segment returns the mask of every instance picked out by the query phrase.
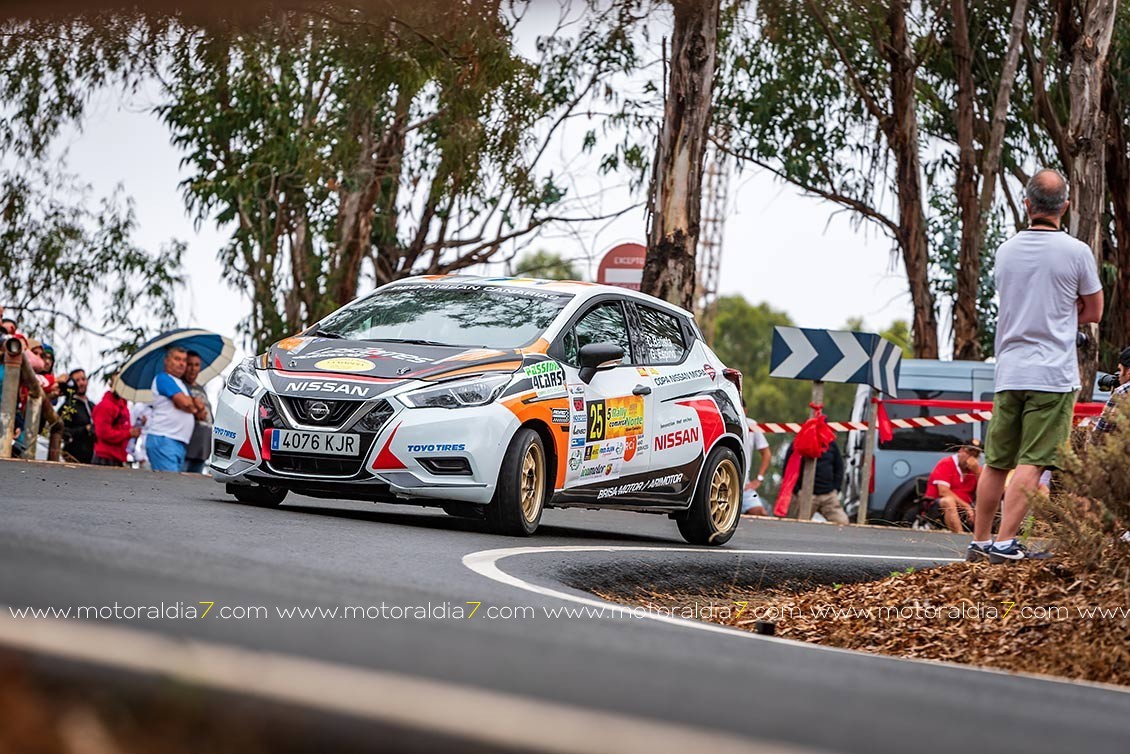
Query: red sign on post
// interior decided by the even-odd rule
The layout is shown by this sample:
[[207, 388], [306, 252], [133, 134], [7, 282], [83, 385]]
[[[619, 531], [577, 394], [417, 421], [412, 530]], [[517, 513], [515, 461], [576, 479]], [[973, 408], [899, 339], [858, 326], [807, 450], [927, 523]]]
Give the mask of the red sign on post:
[[637, 243], [624, 243], [614, 247], [605, 254], [598, 267], [596, 283], [627, 288], [635, 291], [640, 291], [647, 247]]

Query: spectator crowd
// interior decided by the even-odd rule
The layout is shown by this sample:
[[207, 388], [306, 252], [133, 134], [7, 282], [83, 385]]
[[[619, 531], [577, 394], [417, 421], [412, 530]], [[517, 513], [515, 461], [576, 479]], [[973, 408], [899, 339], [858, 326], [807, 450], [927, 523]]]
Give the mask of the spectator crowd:
[[[53, 346], [21, 332], [18, 321], [0, 308], [0, 342], [13, 338], [22, 341], [24, 354], [42, 389], [45, 400], [55, 409], [63, 428], [63, 459], [79, 463], [106, 466], [127, 466], [163, 471], [203, 473], [210, 448], [213, 415], [210, 401], [202, 385], [196, 382], [203, 364], [199, 354], [174, 347], [166, 350], [165, 371], [154, 380], [153, 403], [132, 405], [118, 394], [116, 373], [106, 380], [107, 389], [96, 403], [88, 395], [90, 380], [86, 369], [77, 366], [63, 372], [58, 369], [57, 355]], [[41, 427], [29, 428], [24, 426], [27, 402], [32, 399], [28, 386], [21, 385], [18, 390], [14, 434], [0, 440], [13, 445], [13, 455], [21, 455], [34, 443], [38, 443], [46, 420], [41, 418]], [[4, 365], [0, 361], [0, 386], [3, 382]]]

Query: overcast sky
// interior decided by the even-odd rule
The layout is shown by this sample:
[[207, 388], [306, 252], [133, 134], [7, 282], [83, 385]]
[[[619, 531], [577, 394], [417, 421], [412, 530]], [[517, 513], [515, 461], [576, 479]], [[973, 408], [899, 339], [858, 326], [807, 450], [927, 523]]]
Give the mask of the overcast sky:
[[[841, 328], [849, 317], [862, 317], [867, 328], [879, 330], [897, 319], [910, 319], [910, 304], [901, 264], [891, 255], [892, 241], [867, 224], [854, 228], [849, 215], [828, 202], [804, 196], [764, 172], [749, 167], [743, 172], [731, 171], [723, 247], [720, 294], [740, 294], [755, 303], [764, 301], [788, 313], [800, 327]], [[81, 131], [72, 128], [60, 141], [70, 171], [91, 184], [99, 195], [109, 194], [119, 183], [134, 200], [138, 222], [137, 242], [151, 250], [174, 237], [187, 242], [188, 287], [181, 295], [181, 326], [200, 326], [235, 337], [235, 325], [249, 310], [245, 297], [222, 281], [217, 254], [229, 232], [208, 222], [197, 228], [185, 208], [177, 184], [184, 176], [179, 166], [180, 152], [170, 145], [168, 132], [149, 110], [158, 102], [155, 88], [125, 98], [113, 92], [95, 95]], [[645, 215], [641, 208], [611, 223], [591, 224], [571, 234], [553, 234], [532, 244], [577, 260], [591, 280], [601, 255], [620, 241], [645, 241]], [[603, 191], [601, 206], [607, 212], [633, 202], [620, 178], [610, 179], [596, 174], [597, 157], [577, 158], [578, 145], [589, 125], [579, 118], [550, 155], [572, 177], [575, 192]], [[77, 337], [61, 345], [62, 366], [95, 364], [96, 345]], [[501, 274], [498, 266], [484, 272]]]

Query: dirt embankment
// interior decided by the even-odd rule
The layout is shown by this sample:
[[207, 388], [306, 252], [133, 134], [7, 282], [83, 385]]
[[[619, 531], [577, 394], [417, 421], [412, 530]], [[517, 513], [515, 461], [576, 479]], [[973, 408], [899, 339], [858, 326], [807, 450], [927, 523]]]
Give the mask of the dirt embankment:
[[661, 613], [702, 619], [753, 631], [758, 622], [771, 622], [777, 636], [842, 648], [905, 657], [931, 659], [1130, 686], [1130, 592], [1120, 580], [1094, 578], [1067, 558], [1050, 561], [1031, 561], [1014, 565], [956, 564], [935, 568], [895, 572], [881, 579], [848, 584], [827, 584], [803, 588], [714, 588], [707, 592], [650, 588], [642, 584], [625, 589], [598, 591], [599, 596]]

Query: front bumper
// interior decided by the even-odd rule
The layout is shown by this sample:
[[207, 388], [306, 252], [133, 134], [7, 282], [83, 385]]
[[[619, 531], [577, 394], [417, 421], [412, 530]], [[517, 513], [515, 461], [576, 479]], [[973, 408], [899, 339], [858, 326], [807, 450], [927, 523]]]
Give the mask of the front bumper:
[[217, 482], [236, 484], [268, 484], [317, 495], [369, 500], [418, 501], [454, 501], [485, 504], [492, 500], [504, 453], [519, 423], [513, 412], [496, 403], [470, 408], [407, 408], [390, 393], [355, 404], [386, 402], [393, 411], [376, 432], [359, 432], [354, 428], [366, 411], [358, 411], [337, 431], [361, 434], [361, 455], [348, 458], [281, 453], [266, 447], [271, 427], [324, 431], [333, 430], [299, 423], [292, 412], [275, 412], [274, 418], [264, 418], [264, 401], [282, 402], [275, 394], [262, 389], [252, 398], [223, 390], [215, 414], [211, 471]]

